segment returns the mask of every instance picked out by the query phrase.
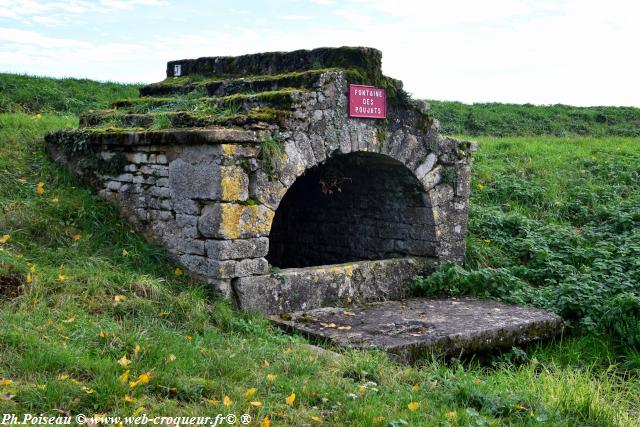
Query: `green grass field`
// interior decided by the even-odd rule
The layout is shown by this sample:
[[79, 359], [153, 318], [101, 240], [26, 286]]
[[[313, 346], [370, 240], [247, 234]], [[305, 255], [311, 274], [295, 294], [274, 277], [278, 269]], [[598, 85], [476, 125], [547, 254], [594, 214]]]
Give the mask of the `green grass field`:
[[[261, 316], [239, 313], [209, 295], [207, 289], [181, 275], [161, 250], [130, 229], [114, 210], [47, 157], [41, 140], [45, 132], [77, 124], [75, 115], [0, 113], [0, 298], [0, 413], [181, 415], [251, 414], [257, 426], [267, 417], [273, 426], [325, 425], [384, 426], [421, 425], [479, 425], [640, 426], [640, 365], [636, 341], [624, 342], [622, 334], [608, 329], [633, 324], [606, 323], [607, 297], [638, 293], [637, 220], [639, 139], [621, 138], [481, 137], [474, 170], [467, 271], [442, 269], [431, 281], [422, 279], [423, 291], [439, 293], [479, 293], [472, 286], [484, 277], [497, 277], [501, 286], [516, 285], [523, 302], [539, 305], [542, 297], [551, 298], [548, 309], [569, 309], [571, 325], [567, 335], [551, 342], [468, 360], [428, 360], [416, 367], [399, 365], [378, 352], [343, 352], [340, 359], [316, 355], [306, 348], [304, 339], [279, 332]], [[489, 297], [509, 300], [510, 292], [499, 286], [487, 291]], [[633, 306], [623, 319], [633, 320]], [[576, 307], [561, 302], [574, 301]]]

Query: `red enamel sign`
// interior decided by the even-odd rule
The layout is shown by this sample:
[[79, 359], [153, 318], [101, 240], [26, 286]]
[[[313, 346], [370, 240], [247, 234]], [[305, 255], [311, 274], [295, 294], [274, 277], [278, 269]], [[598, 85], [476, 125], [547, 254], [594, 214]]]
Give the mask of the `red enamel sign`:
[[349, 117], [374, 118], [386, 118], [386, 90], [370, 86], [349, 84]]

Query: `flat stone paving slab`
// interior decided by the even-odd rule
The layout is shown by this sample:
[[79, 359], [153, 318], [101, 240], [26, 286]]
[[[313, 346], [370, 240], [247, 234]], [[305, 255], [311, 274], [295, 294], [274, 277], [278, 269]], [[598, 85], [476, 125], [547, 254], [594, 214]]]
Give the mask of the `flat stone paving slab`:
[[471, 298], [455, 298], [438, 300], [422, 298], [412, 298], [401, 301], [388, 301], [347, 308], [331, 307], [270, 316], [271, 320], [286, 329], [299, 332], [313, 339], [327, 340], [336, 345], [349, 348], [384, 350], [396, 356], [401, 360], [410, 363], [432, 353], [454, 355], [483, 351], [501, 347], [507, 347], [552, 337], [562, 331], [563, 320], [555, 314], [542, 310]]

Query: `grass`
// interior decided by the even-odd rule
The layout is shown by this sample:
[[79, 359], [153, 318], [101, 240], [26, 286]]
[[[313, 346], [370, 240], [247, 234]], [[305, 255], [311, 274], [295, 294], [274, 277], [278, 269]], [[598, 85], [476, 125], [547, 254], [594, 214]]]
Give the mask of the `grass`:
[[442, 132], [450, 134], [508, 136], [523, 136], [544, 135], [564, 137], [569, 136], [596, 136], [601, 137], [618, 136], [640, 137], [640, 108], [626, 107], [577, 107], [559, 104], [547, 106], [492, 103], [474, 104], [464, 104], [459, 102], [437, 101], [430, 101], [433, 115], [440, 120]]
[[[257, 421], [268, 417], [274, 425], [469, 425], [635, 426], [640, 418], [640, 384], [637, 370], [619, 365], [619, 356], [608, 339], [592, 334], [485, 356], [482, 360], [425, 360], [421, 366], [400, 366], [379, 352], [345, 351], [339, 359], [314, 354], [300, 337], [287, 335], [272, 327], [262, 316], [234, 312], [228, 305], [211, 297], [207, 288], [186, 278], [160, 249], [131, 230], [112, 207], [92, 194], [87, 187], [48, 159], [41, 140], [44, 132], [78, 124], [76, 117], [57, 114], [0, 114], [0, 236], [7, 235], [0, 245], [0, 408], [3, 413], [131, 415], [135, 413], [167, 416], [248, 413]], [[553, 184], [541, 197], [571, 198], [560, 187], [566, 175], [579, 174], [574, 162], [590, 159], [594, 149], [598, 159], [606, 156], [601, 151], [633, 150], [634, 140], [602, 140], [538, 138], [520, 139], [483, 138], [474, 168], [474, 205], [491, 204], [494, 198], [486, 193], [495, 178], [529, 165]], [[535, 220], [562, 223], [545, 203], [536, 208], [503, 201]], [[485, 237], [473, 225], [470, 240], [471, 256], [480, 268], [499, 259], [481, 256]], [[294, 392], [296, 399], [290, 406], [286, 401]], [[477, 207], [472, 208], [472, 223], [476, 221]], [[120, 381], [128, 371], [128, 382]]]
[[104, 108], [116, 99], [134, 97], [138, 95], [138, 85], [134, 84], [106, 83], [83, 79], [66, 78], [60, 79], [14, 74], [0, 73], [0, 113], [12, 113], [21, 112], [31, 114], [50, 112], [61, 114], [77, 114], [88, 109]]

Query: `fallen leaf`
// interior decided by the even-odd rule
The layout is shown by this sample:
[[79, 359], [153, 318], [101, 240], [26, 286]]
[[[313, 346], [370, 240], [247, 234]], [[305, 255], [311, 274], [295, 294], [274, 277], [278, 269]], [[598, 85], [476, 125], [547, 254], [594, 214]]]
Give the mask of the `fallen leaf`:
[[66, 280], [66, 276], [62, 275], [63, 274], [59, 274], [57, 280], [58, 278], [58, 281], [62, 282]]
[[114, 296], [114, 301], [117, 302], [122, 302], [126, 300], [126, 298], [125, 296], [121, 294], [118, 294]]
[[136, 401], [129, 395], [125, 395], [123, 399], [123, 401], [127, 402], [128, 403], [133, 403]]
[[316, 416], [312, 416], [311, 419], [314, 423], [318, 424], [322, 423], [322, 421], [320, 417]]
[[290, 393], [292, 394], [288, 396], [285, 401], [288, 406], [293, 406], [294, 403], [296, 398], [296, 394], [294, 393]]
[[129, 253], [127, 253], [129, 252], [125, 249], [122, 250], [122, 255], [123, 257], [127, 257]]
[[29, 285], [32, 283], [33, 278], [31, 273], [29, 273], [31, 272], [27, 273], [26, 280], [26, 284]]
[[151, 378], [152, 378], [152, 374], [151, 372], [147, 372], [138, 376], [138, 378], [134, 381], [130, 382], [129, 384], [132, 389], [140, 385], [144, 385], [149, 383]]
[[348, 311], [343, 311], [343, 315], [348, 316], [355, 316], [356, 314], [354, 312]]
[[206, 401], [206, 402], [212, 406], [216, 406], [220, 403], [219, 402], [218, 400], [211, 399]]
[[52, 198], [51, 202], [55, 204], [59, 203], [59, 198], [57, 197]]
[[340, 326], [336, 328], [339, 330], [349, 330], [353, 327], [349, 326]]
[[4, 234], [0, 239], [0, 244], [3, 244], [9, 241], [10, 239], [10, 235], [8, 234]]
[[44, 194], [45, 190], [44, 188], [45, 184], [44, 182], [38, 182], [36, 186], [36, 190], [35, 190], [38, 195], [40, 195]]
[[245, 396], [246, 398], [250, 398], [256, 393], [257, 389], [255, 387], [251, 387], [246, 390]]
[[0, 386], [5, 386], [10, 385], [14, 382], [11, 380], [7, 379], [4, 379], [0, 380]]
[[138, 356], [140, 354], [141, 350], [141, 348], [139, 344], [136, 344], [134, 350], [134, 355]]
[[75, 315], [67, 319], [62, 321], [62, 323], [71, 323], [75, 321], [76, 317]]
[[193, 337], [189, 335], [185, 337], [186, 340], [190, 342], [193, 341]]
[[129, 379], [129, 375], [130, 371], [128, 370], [126, 370], [123, 374], [119, 376], [119, 381], [126, 384], [127, 383]]
[[268, 374], [267, 376], [267, 380], [271, 382], [272, 382], [276, 381], [277, 377], [277, 375], [273, 374]]
[[176, 360], [176, 356], [172, 354], [171, 353], [168, 357], [168, 361], [172, 362]]
[[415, 402], [410, 402], [407, 406], [410, 411], [414, 411], [418, 409], [419, 409], [419, 403]]
[[93, 394], [94, 392], [95, 391], [91, 388], [84, 386], [80, 389], [87, 394]]
[[176, 276], [181, 276], [183, 274], [183, 270], [181, 268], [177, 267], [176, 268], [174, 272]]
[[76, 242], [80, 240], [81, 239], [81, 235], [80, 234], [76, 234], [71, 237], [73, 241], [77, 241]]
[[261, 427], [270, 427], [271, 425], [271, 424], [270, 420], [268, 416], [265, 416], [261, 422]]
[[262, 402], [258, 401], [251, 401], [250, 404], [251, 405], [255, 407], [260, 407], [262, 406]]
[[129, 366], [131, 362], [126, 356], [127, 355], [125, 355], [118, 359], [118, 363], [123, 367], [125, 368]]
[[416, 392], [419, 391], [420, 385], [417, 383], [412, 386], [412, 391]]
[[266, 360], [264, 360], [261, 365], [262, 368], [268, 368], [270, 365], [268, 361]]
[[232, 405], [233, 403], [233, 401], [228, 397], [230, 396], [225, 395], [223, 399], [223, 405], [227, 407]]
[[105, 333], [105, 332], [101, 330], [99, 333], [99, 337], [101, 338], [105, 338], [107, 337], [107, 333]]
[[380, 422], [384, 421], [385, 417], [381, 416], [377, 416], [373, 418], [373, 422], [377, 424], [378, 423], [382, 423]]

